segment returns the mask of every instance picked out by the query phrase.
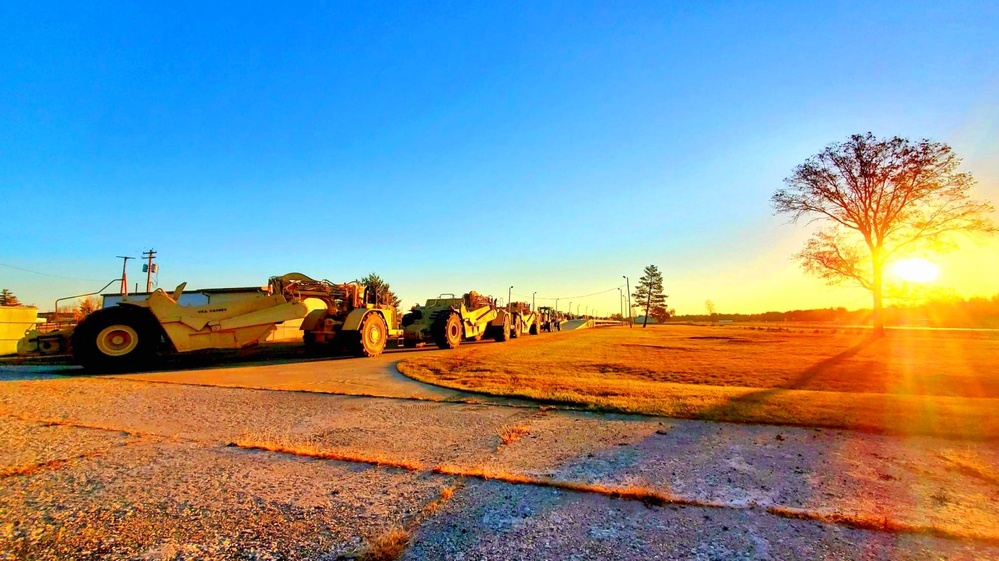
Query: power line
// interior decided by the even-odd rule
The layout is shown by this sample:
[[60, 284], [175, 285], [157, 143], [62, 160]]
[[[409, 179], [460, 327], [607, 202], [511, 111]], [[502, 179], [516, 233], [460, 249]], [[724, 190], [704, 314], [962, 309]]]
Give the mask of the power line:
[[[589, 294], [572, 296], [546, 297], [537, 297], [537, 300], [572, 300], [590, 297], [618, 290], [622, 286], [615, 286], [615, 287]], [[515, 296], [526, 298], [532, 297], [529, 295], [514, 293]]]
[[23, 268], [3, 263], [0, 263], [1, 266], [21, 271], [49, 277], [89, 282], [102, 282], [101, 280], [93, 279], [88, 279], [45, 273]]

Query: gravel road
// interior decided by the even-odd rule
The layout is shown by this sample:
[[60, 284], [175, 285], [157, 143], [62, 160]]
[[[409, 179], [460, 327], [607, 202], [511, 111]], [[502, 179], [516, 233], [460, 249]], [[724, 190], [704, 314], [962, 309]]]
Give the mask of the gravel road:
[[[402, 377], [394, 368], [400, 352], [368, 360], [317, 360], [92, 377], [58, 375], [59, 367], [0, 367], [0, 559], [336, 559], [359, 555], [383, 534], [399, 527], [412, 534], [404, 559], [999, 559], [999, 445], [924, 438], [904, 439], [847, 431], [715, 423], [551, 409], [426, 386]], [[658, 502], [615, 499], [605, 491], [638, 487], [672, 499]], [[244, 446], [278, 442], [297, 455]]]

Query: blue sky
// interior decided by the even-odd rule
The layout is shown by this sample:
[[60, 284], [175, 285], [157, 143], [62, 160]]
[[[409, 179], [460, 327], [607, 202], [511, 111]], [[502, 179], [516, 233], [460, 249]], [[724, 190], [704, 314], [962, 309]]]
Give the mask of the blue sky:
[[[563, 298], [612, 289], [651, 262], [663, 269], [671, 304], [681, 313], [701, 313], [708, 297], [724, 312], [868, 304], [862, 292], [824, 287], [789, 260], [809, 231], [772, 215], [768, 198], [795, 166], [827, 144], [861, 131], [949, 142], [980, 181], [975, 194], [999, 203], [999, 3], [628, 2], [306, 3], [282, 7], [244, 3], [36, 3], [0, 5], [0, 284], [46, 309], [59, 296], [95, 290], [121, 272], [117, 256], [157, 248], [163, 288], [185, 281], [197, 287], [258, 285], [291, 270], [342, 282], [376, 271], [390, 282], [407, 306], [441, 292], [514, 293]], [[967, 248], [980, 272], [942, 277], [963, 293], [999, 293], [996, 245]], [[608, 312], [618, 308], [616, 290], [576, 301]]]

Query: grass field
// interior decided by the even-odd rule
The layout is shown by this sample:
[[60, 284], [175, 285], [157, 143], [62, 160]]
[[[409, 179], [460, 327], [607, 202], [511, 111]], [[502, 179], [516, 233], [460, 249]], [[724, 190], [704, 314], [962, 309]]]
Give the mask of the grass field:
[[894, 434], [928, 435], [975, 440], [999, 438], [999, 337], [991, 333], [926, 331], [894, 332], [874, 342], [861, 335], [814, 330], [770, 331], [736, 327], [652, 326], [646, 329], [607, 328], [524, 337], [506, 344], [465, 345], [453, 352], [419, 356], [403, 360], [398, 367], [406, 375], [425, 382], [458, 389], [589, 406], [606, 410], [700, 419], [857, 429]]

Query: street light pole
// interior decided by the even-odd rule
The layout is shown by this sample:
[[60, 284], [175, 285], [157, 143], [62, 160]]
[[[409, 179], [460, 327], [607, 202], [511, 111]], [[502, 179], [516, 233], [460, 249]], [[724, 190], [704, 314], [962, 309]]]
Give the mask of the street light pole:
[[629, 326], [633, 328], [632, 314], [632, 310], [630, 296], [631, 298], [630, 291], [630, 281], [626, 275], [623, 275], [623, 277], [626, 281], [626, 285], [627, 301], [629, 312]]
[[534, 291], [532, 295], [532, 310], [536, 310], [536, 291]]
[[507, 311], [509, 313], [511, 309], [511, 307], [512, 291], [513, 285], [511, 285], [508, 290]]

